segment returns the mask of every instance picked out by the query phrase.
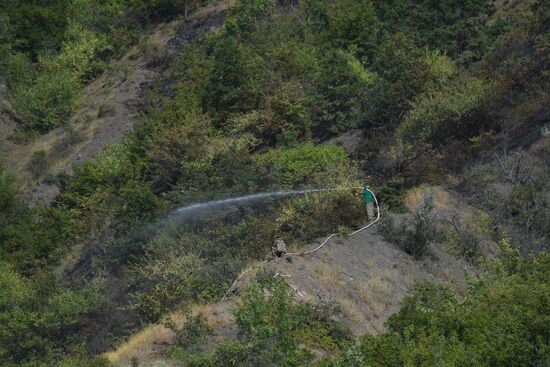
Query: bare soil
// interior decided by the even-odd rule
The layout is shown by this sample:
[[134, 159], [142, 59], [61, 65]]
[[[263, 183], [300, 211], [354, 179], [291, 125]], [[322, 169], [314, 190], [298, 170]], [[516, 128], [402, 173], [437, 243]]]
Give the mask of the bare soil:
[[314, 302], [334, 306], [337, 311], [335, 317], [346, 324], [355, 334], [362, 335], [368, 332], [375, 335], [384, 330], [384, 322], [394, 313], [398, 311], [400, 302], [415, 285], [424, 282], [433, 282], [442, 283], [462, 291], [465, 287], [465, 274], [473, 274], [473, 269], [465, 263], [457, 260], [450, 255], [434, 246], [430, 257], [420, 261], [416, 261], [393, 244], [384, 240], [382, 236], [376, 233], [376, 229], [369, 229], [354, 236], [333, 242], [312, 255], [275, 259], [268, 267], [288, 277], [284, 279], [295, 287], [304, 299]]

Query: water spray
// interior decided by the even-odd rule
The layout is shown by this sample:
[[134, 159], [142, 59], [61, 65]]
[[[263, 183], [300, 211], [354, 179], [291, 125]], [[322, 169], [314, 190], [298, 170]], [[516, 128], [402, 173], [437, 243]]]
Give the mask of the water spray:
[[[329, 192], [349, 190], [362, 190], [364, 195], [367, 192], [371, 194], [376, 207], [377, 215], [375, 220], [360, 228], [346, 236], [352, 236], [367, 229], [379, 221], [380, 217], [380, 210], [378, 201], [375, 194], [367, 187], [339, 187], [337, 188], [305, 189], [267, 192], [229, 198], [196, 203], [180, 207], [174, 210], [169, 216], [173, 219], [185, 217], [201, 211], [214, 209], [230, 205], [246, 203], [272, 197], [280, 197], [301, 195], [311, 193]], [[326, 245], [330, 240], [339, 234], [333, 233], [326, 238], [322, 243], [315, 248], [311, 250], [303, 252], [287, 252], [282, 256], [302, 256], [311, 254], [316, 252]], [[221, 300], [224, 301], [236, 284], [244, 275], [256, 266], [247, 269], [241, 273], [229, 288]], [[260, 265], [268, 262], [268, 260], [264, 260]]]
[[189, 215], [205, 209], [213, 209], [233, 204], [238, 204], [256, 201], [262, 199], [273, 197], [277, 197], [292, 196], [310, 193], [340, 191], [345, 190], [356, 189], [355, 187], [351, 188], [345, 187], [340, 188], [307, 189], [282, 191], [278, 191], [254, 194], [243, 196], [211, 201], [192, 204], [178, 208], [173, 211], [172, 216], [180, 217]]

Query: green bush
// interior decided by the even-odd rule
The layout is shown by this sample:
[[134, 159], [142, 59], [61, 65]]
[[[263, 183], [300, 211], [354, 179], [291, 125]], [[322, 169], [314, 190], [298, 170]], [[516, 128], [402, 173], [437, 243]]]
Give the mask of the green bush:
[[0, 3], [0, 12], [6, 15], [11, 25], [13, 31], [14, 45], [17, 51], [21, 51], [29, 54], [32, 58], [36, 58], [43, 50], [54, 49], [60, 44], [63, 39], [64, 33], [68, 23], [67, 17], [70, 6], [70, 0], [54, 0], [47, 2], [29, 2], [22, 0], [11, 0]]
[[19, 197], [15, 177], [7, 171], [0, 167], [0, 257], [16, 266], [17, 270], [30, 275], [38, 268], [56, 263], [67, 248], [67, 240], [72, 232], [72, 222], [68, 213], [58, 208], [47, 208], [39, 205], [29, 208], [23, 200]]
[[377, 42], [377, 36], [379, 31], [380, 23], [376, 15], [373, 4], [369, 1], [341, 0], [336, 0], [330, 6], [328, 10], [329, 30], [330, 34], [329, 36], [338, 47], [343, 47], [355, 53], [360, 57], [364, 56]]
[[159, 320], [174, 306], [185, 298], [188, 294], [191, 283], [201, 265], [201, 261], [195, 256], [178, 254], [175, 250], [161, 258], [152, 259], [142, 264], [137, 264], [131, 268], [136, 286], [139, 290], [133, 293], [133, 297], [136, 301], [134, 306], [147, 321], [151, 322], [155, 322]]
[[343, 228], [357, 228], [365, 224], [367, 220], [366, 215], [366, 209], [359, 193], [351, 190], [346, 190], [328, 193], [316, 193], [294, 198], [282, 206], [278, 213], [276, 220], [279, 236], [289, 243], [298, 243], [303, 244], [328, 234], [336, 232]]
[[15, 204], [17, 199], [17, 195], [18, 191], [15, 176], [5, 169], [0, 165], [0, 213], [8, 214]]
[[112, 367], [112, 365], [107, 358], [103, 357], [96, 357], [79, 356], [75, 357], [69, 357], [62, 360], [58, 366], [59, 367]]
[[124, 144], [116, 144], [108, 147], [98, 154], [91, 160], [87, 161], [82, 165], [75, 168], [75, 174], [66, 184], [65, 192], [67, 195], [71, 193], [77, 194], [83, 196], [98, 191], [98, 189], [119, 188], [125, 184], [132, 178], [133, 172], [133, 167], [128, 153]]
[[226, 28], [229, 34], [237, 36], [241, 38], [253, 37], [254, 33], [259, 33], [262, 23], [268, 20], [273, 14], [277, 2], [273, 0], [241, 0], [229, 11]]
[[389, 214], [385, 215], [381, 223], [381, 232], [388, 240], [396, 243], [406, 252], [416, 258], [420, 258], [426, 255], [428, 251], [428, 244], [437, 237], [435, 222], [435, 218], [433, 197], [433, 193], [427, 193], [423, 198], [413, 214], [412, 218], [412, 225], [407, 225], [408, 217], [398, 225], [394, 224], [393, 219]]
[[224, 33], [213, 40], [211, 54], [213, 61], [213, 69], [205, 88], [203, 98], [203, 106], [207, 107], [215, 116], [216, 120], [223, 124], [231, 114], [242, 113], [258, 107], [261, 97], [261, 80], [265, 67], [263, 59], [248, 45], [239, 43], [236, 38]]
[[495, 10], [495, 4], [485, 0], [469, 0], [466, 4], [456, 0], [443, 0], [436, 7], [429, 1], [393, 0], [384, 2], [378, 1], [374, 2], [378, 16], [382, 23], [384, 32], [402, 32], [408, 35], [418, 46], [423, 47], [427, 46], [433, 49], [438, 49], [454, 57], [466, 51], [470, 54], [468, 60], [478, 60], [494, 39], [494, 36], [489, 38], [487, 19]]
[[378, 200], [380, 204], [386, 207], [390, 211], [397, 213], [404, 213], [408, 211], [408, 210], [403, 201], [405, 190], [403, 180], [398, 179], [387, 181], [376, 190]]
[[247, 362], [256, 365], [302, 365], [311, 360], [312, 356], [310, 352], [301, 348], [293, 336], [293, 331], [297, 330], [307, 312], [302, 305], [293, 305], [292, 295], [283, 281], [270, 281], [266, 284], [254, 284], [249, 287], [243, 297], [243, 304], [235, 312], [236, 322], [246, 337], [254, 352], [248, 355]]
[[14, 88], [13, 97], [14, 106], [18, 113], [26, 128], [44, 132], [66, 123], [70, 114], [76, 106], [78, 96], [80, 89], [80, 83], [71, 70], [62, 70], [58, 72], [50, 72], [41, 73], [31, 85], [19, 85]]
[[49, 164], [47, 154], [44, 150], [38, 150], [33, 153], [29, 162], [29, 169], [31, 172], [33, 179], [37, 179], [43, 175], [47, 171]]
[[[223, 341], [212, 350], [207, 352], [193, 352], [193, 348], [189, 349], [176, 348], [172, 350], [171, 355], [191, 366], [240, 366], [244, 365], [265, 366], [279, 365], [290, 366], [299, 366], [308, 365], [312, 362], [313, 354], [308, 348], [330, 352], [338, 352], [345, 349], [352, 339], [350, 331], [338, 322], [330, 320], [326, 314], [310, 305], [294, 301], [292, 290], [280, 279], [273, 278], [273, 274], [262, 272], [254, 283], [250, 284], [243, 294], [242, 303], [235, 312], [236, 321], [242, 336], [241, 341]], [[203, 327], [196, 328], [198, 321], [192, 320], [193, 335], [202, 334]], [[203, 325], [202, 321], [198, 324]]]
[[26, 278], [17, 273], [15, 269], [6, 263], [0, 263], [0, 311], [0, 360], [10, 365], [32, 364], [42, 362], [52, 365], [63, 351], [71, 351], [79, 347], [73, 338], [81, 326], [90, 321], [91, 314], [102, 304], [101, 289], [102, 285], [98, 282], [93, 282], [80, 288], [70, 289], [61, 289], [52, 274], [41, 272], [37, 273], [33, 279]]
[[315, 146], [311, 144], [307, 144], [292, 148], [272, 150], [264, 154], [260, 155], [257, 159], [259, 163], [269, 170], [274, 170], [276, 175], [280, 177], [281, 184], [285, 187], [294, 187], [309, 183], [318, 175], [333, 171], [343, 165], [347, 165], [348, 159], [343, 148], [332, 145], [319, 146]]
[[[18, 81], [16, 76], [11, 81], [14, 85], [12, 92], [12, 97], [16, 111], [27, 129], [36, 130], [43, 132], [62, 125], [66, 123], [70, 115], [76, 106], [82, 82], [93, 72], [93, 60], [98, 52], [103, 51], [106, 46], [104, 40], [93, 33], [76, 26], [71, 26], [67, 31], [66, 40], [63, 44], [61, 52], [55, 56], [43, 56], [38, 59], [37, 74], [35, 78]], [[20, 70], [16, 73], [24, 73], [28, 71]]]
[[254, 116], [254, 121], [247, 121], [248, 129], [254, 131], [261, 140], [269, 145], [273, 145], [276, 143], [283, 146], [290, 146], [302, 141], [307, 141], [311, 140], [311, 117], [308, 105], [309, 104], [308, 97], [304, 91], [302, 85], [290, 82], [282, 85], [270, 96], [266, 97], [265, 102], [265, 109], [256, 114], [252, 113], [244, 116]]
[[492, 85], [482, 80], [470, 77], [459, 77], [451, 82], [441, 89], [435, 91], [429, 90], [426, 94], [420, 95], [407, 115], [398, 130], [398, 136], [408, 142], [418, 145], [424, 143], [441, 144], [452, 138], [467, 138], [475, 136], [480, 133], [481, 128], [488, 118], [481, 110], [486, 108], [493, 89]]
[[369, 67], [379, 75], [374, 83], [361, 96], [361, 105], [365, 115], [362, 121], [364, 127], [391, 125], [396, 124], [408, 109], [410, 100], [422, 87], [426, 81], [427, 66], [426, 61], [426, 52], [416, 46], [411, 38], [401, 33], [383, 34], [379, 43], [369, 54]]
[[118, 210], [116, 215], [121, 222], [125, 222], [131, 224], [151, 220], [157, 217], [160, 211], [160, 201], [152, 192], [149, 186], [135, 181], [131, 181], [119, 191], [120, 198], [123, 203]]

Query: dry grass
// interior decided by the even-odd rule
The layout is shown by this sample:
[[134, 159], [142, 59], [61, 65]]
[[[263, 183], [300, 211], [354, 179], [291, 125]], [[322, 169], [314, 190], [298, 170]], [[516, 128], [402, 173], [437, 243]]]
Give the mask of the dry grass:
[[[104, 354], [109, 361], [115, 365], [124, 365], [133, 359], [140, 361], [147, 360], [159, 356], [159, 345], [168, 345], [174, 343], [175, 333], [161, 324], [154, 324], [146, 327], [142, 330], [134, 335], [128, 340], [117, 347], [116, 350], [108, 352]], [[213, 305], [192, 305], [190, 311], [191, 315], [196, 316], [200, 314], [204, 315], [210, 325], [215, 329], [234, 322], [230, 307], [225, 307], [221, 304]], [[179, 329], [185, 324], [186, 320], [185, 312], [180, 311], [175, 311], [168, 316]]]
[[[216, 304], [211, 304], [207, 305], [193, 305], [191, 313], [194, 316], [201, 314], [206, 317], [207, 320], [210, 325], [215, 328], [227, 325], [235, 321], [230, 309], [230, 307], [226, 308], [220, 307], [224, 305]], [[180, 327], [185, 321], [183, 318], [180, 322]]]
[[401, 293], [397, 284], [402, 283], [408, 289], [410, 281], [406, 275], [400, 276], [400, 272], [396, 269], [377, 265], [373, 260], [368, 260], [367, 265], [370, 275], [365, 281], [352, 283], [352, 287], [354, 294], [357, 298], [359, 304], [364, 310], [369, 325], [373, 328], [375, 332], [381, 332], [384, 328], [384, 323], [387, 318], [399, 304], [401, 297]]
[[154, 345], [160, 343], [171, 343], [175, 335], [172, 331], [161, 325], [155, 324], [156, 325], [151, 325], [134, 335], [127, 341], [121, 345], [116, 350], [105, 353], [105, 357], [112, 363], [116, 365], [131, 360], [132, 358], [136, 358], [139, 360], [149, 357], [154, 354]]
[[419, 204], [426, 192], [430, 191], [434, 193], [434, 203], [437, 210], [440, 211], [445, 210], [450, 208], [452, 204], [452, 199], [448, 193], [440, 186], [434, 186], [430, 187], [425, 185], [419, 186], [408, 190], [404, 199], [405, 204], [410, 208], [416, 207]]
[[356, 303], [348, 299], [343, 299], [338, 302], [346, 318], [356, 323], [364, 323], [364, 319], [366, 313], [360, 309]]
[[342, 276], [343, 270], [340, 266], [328, 264], [328, 263], [321, 262], [314, 265], [313, 269], [315, 273], [318, 277], [319, 282], [323, 288], [329, 290], [335, 287], [344, 288], [347, 282]]

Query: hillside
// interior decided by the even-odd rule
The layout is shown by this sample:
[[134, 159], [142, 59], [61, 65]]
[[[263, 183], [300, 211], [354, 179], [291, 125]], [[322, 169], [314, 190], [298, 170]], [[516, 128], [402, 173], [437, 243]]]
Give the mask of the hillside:
[[[472, 1], [244, 0], [215, 2], [196, 0], [57, 0], [45, 3], [10, 0], [0, 4], [0, 365], [13, 366], [496, 366], [540, 366], [549, 363], [550, 235], [550, 6], [543, 0]], [[377, 197], [381, 218], [365, 231], [353, 233], [375, 219], [359, 188], [367, 184]], [[275, 257], [271, 247], [284, 242], [288, 254]], [[315, 248], [333, 233], [323, 248], [311, 254], [295, 255]]]
[[[185, 44], [205, 32], [220, 27], [227, 2], [223, 2], [220, 6], [204, 8], [197, 12], [185, 22], [175, 21], [160, 25], [140, 38], [137, 44], [126, 51], [123, 56], [110, 62], [107, 69], [99, 77], [83, 87], [78, 103], [66, 126], [59, 127], [37, 137], [28, 143], [19, 144], [11, 138], [18, 127], [13, 118], [7, 118], [0, 123], [1, 135], [2, 163], [18, 176], [18, 181], [24, 184], [22, 191], [28, 192], [30, 202], [40, 201], [50, 203], [58, 193], [56, 185], [46, 178], [64, 172], [72, 173], [72, 167], [91, 158], [106, 145], [116, 143], [139, 122], [149, 94], [158, 80], [160, 74]], [[44, 168], [33, 170], [31, 163], [32, 157], [39, 152], [44, 152]], [[6, 114], [14, 115], [13, 108], [4, 102]]]

